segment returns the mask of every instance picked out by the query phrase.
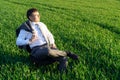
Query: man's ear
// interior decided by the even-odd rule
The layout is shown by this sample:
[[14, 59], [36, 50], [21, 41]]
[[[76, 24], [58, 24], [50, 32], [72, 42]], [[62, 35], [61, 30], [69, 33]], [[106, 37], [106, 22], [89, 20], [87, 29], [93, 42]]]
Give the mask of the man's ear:
[[31, 17], [29, 15], [28, 19], [31, 21]]

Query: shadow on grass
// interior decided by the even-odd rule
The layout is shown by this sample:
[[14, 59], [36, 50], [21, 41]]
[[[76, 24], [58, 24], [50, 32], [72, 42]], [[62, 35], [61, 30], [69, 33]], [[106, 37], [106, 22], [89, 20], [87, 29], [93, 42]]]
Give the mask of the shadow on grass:
[[119, 29], [114, 26], [109, 26], [111, 25], [100, 23], [96, 22], [92, 22], [95, 24], [105, 29], [107, 29], [112, 32], [118, 34], [120, 34], [120, 27]]
[[97, 25], [103, 28], [104, 29], [106, 29], [114, 33], [119, 34], [120, 34], [120, 28], [118, 28], [115, 26], [108, 25], [107, 23], [105, 24], [106, 23], [101, 23], [93, 21], [90, 21], [86, 19], [81, 19], [81, 21], [86, 22], [92, 23]]
[[[4, 51], [4, 47], [0, 44], [0, 65], [14, 65], [18, 63], [22, 63], [24, 66], [24, 64], [28, 66], [30, 70], [30, 71], [34, 71], [39, 69], [41, 72], [41, 73], [45, 73], [49, 72], [53, 74], [55, 73], [59, 73], [59, 70], [57, 68], [58, 63], [54, 62], [49, 63], [51, 62], [48, 63], [50, 64], [39, 66], [37, 64], [37, 66], [33, 64], [30, 60], [29, 54], [28, 56], [22, 54], [22, 52], [24, 51], [20, 50], [19, 49], [20, 52], [18, 53], [21, 53], [21, 55], [17, 55], [16, 53], [12, 53], [11, 55], [11, 52], [8, 52]], [[72, 64], [74, 62], [71, 62], [71, 66]], [[54, 69], [53, 67], [54, 65]]]
[[4, 51], [4, 49], [2, 45], [0, 43], [0, 64], [9, 64], [7, 65], [12, 64], [17, 64], [15, 63], [20, 62], [26, 64], [30, 64], [29, 61], [29, 57], [22, 55], [16, 55], [16, 53], [14, 54], [15, 53], [11, 54], [11, 52], [8, 52]]
[[[23, 54], [18, 55], [15, 53], [10, 54], [12, 53], [10, 52], [8, 52], [4, 51], [4, 47], [0, 44], [0, 65], [13, 65], [18, 63], [22, 63], [24, 66], [24, 64], [28, 66], [30, 70], [30, 71], [34, 71], [35, 70], [40, 69], [40, 71], [44, 73], [45, 72], [49, 70], [49, 66], [44, 66], [44, 69], [43, 66], [37, 66], [33, 64], [30, 60], [30, 59], [29, 55], [28, 56]], [[20, 53], [21, 53], [24, 51], [20, 50], [19, 49]], [[30, 53], [27, 53], [25, 54], [29, 54]], [[24, 52], [24, 53], [25, 53], [26, 52]], [[18, 67], [19, 67], [19, 66], [18, 65]], [[41, 67], [42, 67], [42, 68], [41, 69]]]
[[[21, 66], [25, 64], [26, 65], [28, 66], [30, 70], [30, 74], [32, 74], [35, 70], [36, 73], [41, 75], [42, 72], [42, 75], [46, 76], [44, 75], [49, 74], [51, 75], [47, 76], [48, 78], [52, 80], [54, 77], [56, 80], [56, 76], [55, 78], [54, 75], [59, 76], [60, 80], [63, 80], [63, 77], [64, 75], [58, 71], [57, 66], [58, 63], [53, 63], [48, 65], [38, 66], [33, 65], [30, 61], [29, 56], [25, 56], [21, 54], [22, 55], [17, 55], [15, 52], [15, 56], [13, 52], [11, 55], [11, 52], [8, 52], [4, 51], [4, 47], [0, 44], [0, 65], [1, 65], [6, 65], [12, 68], [12, 66], [13, 66], [18, 63], [20, 63], [20, 66], [19, 65], [15, 67], [17, 67], [20, 68]], [[71, 65], [75, 64], [71, 62]], [[20, 54], [22, 52], [20, 49]], [[39, 73], [38, 71], [39, 69]], [[1, 69], [1, 66], [0, 67]]]

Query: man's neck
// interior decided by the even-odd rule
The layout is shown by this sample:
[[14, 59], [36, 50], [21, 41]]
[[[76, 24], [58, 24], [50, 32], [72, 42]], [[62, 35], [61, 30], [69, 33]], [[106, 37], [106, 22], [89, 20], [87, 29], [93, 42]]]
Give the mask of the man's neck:
[[30, 21], [30, 23], [35, 24], [39, 24], [39, 22]]

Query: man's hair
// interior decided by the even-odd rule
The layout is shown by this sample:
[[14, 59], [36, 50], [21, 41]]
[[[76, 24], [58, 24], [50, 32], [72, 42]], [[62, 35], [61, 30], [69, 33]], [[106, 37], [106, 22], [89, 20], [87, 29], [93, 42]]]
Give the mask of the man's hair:
[[31, 8], [27, 10], [27, 14], [26, 15], [29, 20], [30, 20], [29, 17], [30, 16], [31, 16], [33, 12], [37, 12], [39, 11], [35, 8]]

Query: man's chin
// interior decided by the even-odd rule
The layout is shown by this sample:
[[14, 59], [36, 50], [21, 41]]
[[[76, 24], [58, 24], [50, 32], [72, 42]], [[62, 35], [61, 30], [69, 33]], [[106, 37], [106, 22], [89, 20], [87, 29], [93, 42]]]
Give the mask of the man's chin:
[[31, 21], [37, 23], [41, 21]]
[[40, 20], [30, 20], [33, 22], [40, 22]]
[[35, 20], [34, 22], [41, 22], [39, 20]]

